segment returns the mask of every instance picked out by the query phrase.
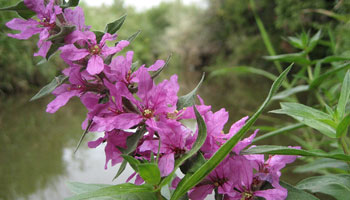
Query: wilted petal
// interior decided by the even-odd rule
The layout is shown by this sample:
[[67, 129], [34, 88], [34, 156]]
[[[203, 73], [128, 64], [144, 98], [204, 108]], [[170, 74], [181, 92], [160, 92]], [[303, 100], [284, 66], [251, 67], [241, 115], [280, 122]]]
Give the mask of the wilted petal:
[[87, 72], [92, 75], [98, 74], [103, 71], [104, 67], [104, 63], [102, 58], [101, 57], [97, 55], [94, 55], [89, 59], [87, 67]]

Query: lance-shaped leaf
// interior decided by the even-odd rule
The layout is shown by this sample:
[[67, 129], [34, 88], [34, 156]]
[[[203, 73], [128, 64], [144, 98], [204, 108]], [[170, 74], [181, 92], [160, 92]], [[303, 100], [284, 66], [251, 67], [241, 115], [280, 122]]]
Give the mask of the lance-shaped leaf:
[[288, 195], [286, 199], [287, 200], [320, 200], [317, 198], [313, 195], [297, 188], [289, 184], [284, 182], [280, 182], [280, 185], [288, 190]]
[[297, 63], [303, 65], [307, 65], [311, 64], [311, 61], [306, 58], [305, 53], [301, 52], [301, 53], [281, 54], [282, 55], [270, 56], [264, 56], [264, 58], [268, 60], [277, 61], [293, 63]]
[[349, 61], [350, 59], [350, 57], [348, 56], [341, 56], [331, 55], [333, 56], [328, 56], [322, 59], [313, 61], [313, 63], [329, 63], [336, 62], [345, 61]]
[[310, 85], [310, 89], [314, 89], [318, 87], [319, 85], [323, 83], [323, 81], [327, 79], [330, 75], [333, 75], [342, 70], [346, 69], [350, 67], [350, 63], [346, 63], [344, 64], [343, 64], [339, 66], [334, 69], [332, 69], [319, 76], [312, 81]]
[[140, 163], [141, 165], [141, 162], [133, 157], [128, 155], [121, 155], [124, 159], [125, 160], [129, 163], [129, 165], [133, 168], [135, 172], [138, 172], [139, 171], [138, 166]]
[[305, 125], [301, 123], [295, 123], [297, 124], [293, 124], [276, 130], [272, 131], [260, 136], [254, 138], [253, 143], [267, 138], [281, 134], [288, 132], [304, 127]]
[[298, 165], [293, 171], [293, 172], [300, 173], [316, 172], [325, 169], [336, 169], [345, 170], [343, 171], [349, 170], [349, 167], [346, 162], [341, 161], [333, 159], [325, 158], [320, 158], [322, 159], [317, 159], [304, 165]]
[[349, 199], [350, 195], [350, 175], [346, 174], [337, 174], [333, 175], [317, 176], [305, 179], [299, 182], [296, 186], [298, 189], [302, 189], [311, 191], [313, 193], [319, 192], [320, 193], [327, 194], [334, 197], [334, 198], [338, 200], [342, 200]]
[[68, 2], [64, 1], [64, 2], [61, 6], [61, 8], [75, 7], [78, 6], [80, 0], [68, 0]]
[[342, 119], [345, 113], [346, 104], [348, 103], [350, 95], [350, 71], [348, 70], [344, 78], [342, 85], [340, 96], [337, 107], [337, 111], [338, 119]]
[[346, 135], [348, 128], [350, 124], [350, 114], [347, 115], [347, 116], [342, 119], [342, 120], [338, 125], [336, 131], [336, 137], [339, 138], [345, 135]]
[[105, 33], [101, 31], [93, 31], [93, 32], [96, 36], [97, 43], [98, 42], [100, 42], [102, 38]]
[[198, 130], [197, 138], [191, 149], [191, 150], [186, 153], [181, 157], [175, 161], [175, 165], [173, 170], [171, 174], [169, 174], [165, 179], [164, 178], [160, 184], [160, 187], [164, 186], [170, 182], [174, 175], [176, 170], [188, 159], [198, 152], [204, 143], [206, 139], [207, 135], [207, 130], [206, 125], [202, 117], [195, 106], [193, 106], [196, 117], [197, 122]]
[[285, 71], [283, 71], [273, 84], [267, 97], [263, 103], [257, 111], [246, 123], [234, 136], [221, 146], [219, 150], [192, 175], [187, 177], [181, 181], [171, 197], [171, 200], [176, 200], [183, 196], [186, 192], [196, 185], [210, 173], [232, 150], [232, 149], [240, 140], [250, 128], [254, 123], [262, 112], [270, 102], [273, 96], [278, 90], [285, 79], [292, 66], [291, 64]]
[[86, 128], [82, 134], [78, 143], [75, 149], [74, 153], [76, 153], [80, 146], [87, 133], [88, 133], [91, 126], [93, 122], [94, 121], [90, 120], [89, 119], [88, 124]]
[[68, 188], [72, 193], [77, 194], [85, 193], [86, 192], [100, 189], [105, 187], [109, 187], [113, 185], [103, 184], [88, 184], [76, 182], [68, 182], [67, 185]]
[[16, 5], [3, 8], [0, 8], [0, 11], [13, 11], [17, 12], [18, 15], [25, 19], [28, 19], [35, 15], [36, 13], [28, 8], [24, 3], [25, 2], [21, 1], [16, 4]]
[[251, 148], [250, 148], [241, 152], [243, 154], [258, 154], [279, 155], [295, 155], [304, 156], [319, 157], [335, 159], [337, 160], [350, 161], [350, 156], [344, 154], [338, 153], [332, 154], [334, 153], [327, 153], [320, 151], [307, 151], [307, 150], [291, 148], [282, 146], [270, 145], [260, 145], [262, 146], [258, 146]]
[[138, 165], [138, 172], [139, 174], [145, 182], [152, 185], [156, 185], [160, 182], [161, 178], [161, 176], [160, 171], [157, 164], [153, 163], [143, 163]]
[[308, 46], [305, 50], [306, 54], [307, 53], [313, 50], [317, 44], [320, 39], [321, 39], [321, 35], [322, 31], [320, 29], [310, 40], [308, 44]]
[[309, 87], [308, 85], [300, 85], [298, 86], [297, 86], [293, 88], [288, 89], [276, 94], [272, 99], [273, 100], [279, 100], [284, 99], [288, 97], [297, 93], [306, 91], [310, 88]]
[[136, 185], [128, 183], [124, 183], [126, 184], [121, 184], [112, 186], [104, 187], [94, 190], [79, 194], [72, 197], [65, 199], [68, 200], [74, 200], [91, 199], [95, 199], [101, 197], [113, 197], [110, 199], [135, 199], [140, 200], [144, 199], [157, 200], [156, 196], [154, 192], [152, 192], [154, 186], [146, 184], [142, 185]]
[[112, 34], [116, 33], [121, 27], [123, 24], [127, 15], [123, 15], [123, 16], [116, 20], [106, 25], [105, 30], [105, 32]]
[[302, 105], [304, 104], [295, 103], [291, 103], [287, 102], [289, 103], [281, 103], [281, 109], [277, 110], [271, 111], [270, 112], [278, 114], [285, 114], [290, 116], [304, 124], [317, 130], [329, 137], [334, 138], [336, 137], [336, 129], [335, 131], [336, 124], [333, 120], [333, 117], [328, 114], [308, 106]]
[[127, 148], [125, 149], [118, 147], [118, 148], [122, 153], [127, 155], [128, 154], [132, 153], [137, 147], [137, 145], [140, 139], [142, 138], [146, 131], [146, 128], [143, 126], [140, 128], [133, 134], [128, 137], [126, 142]]
[[34, 96], [29, 100], [31, 101], [36, 100], [40, 98], [49, 94], [64, 82], [68, 77], [63, 75], [59, 75], [59, 76], [54, 78], [49, 84], [45, 86]]
[[126, 168], [127, 162], [128, 161], [124, 160], [123, 161], [120, 165], [117, 173], [113, 179], [112, 181], [113, 181], [119, 177], [124, 171]]
[[200, 81], [196, 87], [189, 93], [185, 95], [178, 98], [177, 106], [177, 110], [180, 110], [184, 108], [185, 107], [193, 106], [194, 104], [194, 99], [197, 92], [197, 91], [202, 83], [204, 79], [205, 75], [204, 72]]
[[132, 42], [141, 32], [141, 30], [139, 30], [127, 38], [127, 41]]

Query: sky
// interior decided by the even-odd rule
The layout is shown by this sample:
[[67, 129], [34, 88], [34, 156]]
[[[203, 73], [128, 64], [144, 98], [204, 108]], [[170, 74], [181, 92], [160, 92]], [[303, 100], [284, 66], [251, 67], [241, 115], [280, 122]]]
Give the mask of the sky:
[[[125, 5], [134, 7], [139, 11], [151, 8], [152, 7], [159, 5], [162, 2], [168, 2], [173, 0], [125, 0]], [[103, 4], [107, 5], [111, 5], [113, 1], [114, 0], [82, 0], [85, 2], [89, 5], [92, 6], [98, 6]], [[194, 3], [199, 5], [202, 3], [203, 5], [203, 0], [182, 0], [184, 4], [190, 4]]]

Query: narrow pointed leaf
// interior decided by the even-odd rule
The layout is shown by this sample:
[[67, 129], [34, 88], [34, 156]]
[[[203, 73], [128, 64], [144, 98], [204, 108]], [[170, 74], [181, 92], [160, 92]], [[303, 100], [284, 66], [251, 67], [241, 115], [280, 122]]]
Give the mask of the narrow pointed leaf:
[[120, 29], [124, 22], [127, 15], [125, 15], [121, 17], [113, 22], [110, 23], [106, 25], [105, 30], [105, 32], [112, 34], [114, 34]]
[[23, 1], [19, 1], [16, 5], [3, 8], [0, 8], [0, 11], [14, 11], [23, 18], [26, 19], [28, 19], [35, 15], [36, 13], [28, 8], [24, 3]]
[[319, 85], [323, 83], [323, 81], [327, 79], [330, 75], [333, 75], [342, 70], [346, 69], [350, 67], [350, 63], [347, 63], [343, 64], [334, 69], [332, 69], [326, 72], [313, 80], [310, 85], [310, 89], [314, 89], [318, 87]]
[[83, 134], [82, 134], [80, 139], [75, 149], [74, 153], [76, 153], [80, 146], [82, 142], [89, 130], [91, 126], [93, 121], [91, 120], [89, 120], [87, 127], [84, 131]]
[[297, 188], [289, 184], [284, 182], [280, 182], [280, 185], [288, 190], [288, 195], [286, 199], [287, 200], [319, 200], [318, 198], [311, 194]]
[[298, 86], [297, 86], [293, 88], [288, 89], [276, 94], [272, 99], [273, 100], [279, 100], [284, 99], [288, 97], [297, 93], [306, 91], [310, 88], [309, 87], [308, 85], [300, 85]]
[[306, 57], [304, 53], [293, 53], [289, 54], [284, 54], [273, 56], [264, 56], [264, 57], [266, 60], [279, 61], [283, 62], [296, 63], [304, 65], [308, 65], [311, 64], [311, 60], [310, 62]]
[[45, 86], [34, 96], [29, 100], [31, 101], [36, 100], [49, 94], [53, 91], [65, 81], [68, 77], [63, 75], [61, 75], [56, 77], [49, 83], [49, 84]]
[[124, 159], [125, 160], [127, 161], [134, 170], [136, 172], [140, 171], [139, 170], [138, 167], [139, 164], [140, 166], [141, 162], [133, 157], [128, 155], [121, 155]]
[[146, 131], [145, 127], [143, 127], [139, 129], [133, 134], [128, 137], [126, 143], [127, 147], [126, 149], [120, 148], [119, 149], [122, 153], [127, 155], [128, 154], [132, 153], [135, 150], [140, 139], [142, 138]]
[[141, 32], [141, 30], [139, 30], [136, 32], [128, 38], [127, 37], [127, 41], [132, 42]]
[[194, 104], [194, 99], [196, 95], [197, 91], [202, 83], [204, 79], [205, 75], [204, 72], [200, 81], [196, 87], [189, 93], [185, 95], [178, 98], [177, 106], [177, 110], [180, 110], [184, 108], [185, 107], [193, 106]]
[[342, 119], [345, 113], [345, 109], [350, 97], [350, 71], [348, 70], [344, 78], [342, 85], [340, 96], [338, 103], [337, 108], [338, 119]]
[[299, 189], [308, 190], [312, 192], [313, 193], [319, 192], [320, 193], [327, 194], [334, 197], [334, 198], [338, 200], [342, 200], [349, 199], [350, 193], [350, 175], [346, 174], [337, 174], [333, 175], [317, 176], [305, 179], [299, 182], [296, 187]]
[[301, 149], [296, 149], [282, 146], [270, 145], [260, 145], [262, 146], [258, 146], [251, 148], [250, 148], [241, 152], [243, 154], [258, 154], [279, 155], [295, 155], [304, 156], [319, 157], [335, 159], [337, 160], [350, 161], [350, 156], [344, 154], [338, 153], [334, 154], [330, 153], [326, 153], [321, 151], [309, 151]]
[[321, 35], [322, 31], [320, 30], [311, 38], [307, 48], [306, 48], [305, 52], [309, 52], [313, 50], [317, 44], [320, 39], [321, 39]]
[[[117, 185], [105, 187], [95, 190], [82, 193], [66, 199], [67, 200], [76, 200], [89, 199], [93, 199], [101, 197], [114, 197], [114, 199], [137, 199], [141, 200], [142, 199], [152, 199], [156, 200], [157, 199], [155, 193], [152, 192], [153, 188], [153, 186], [147, 184], [141, 185], [136, 185], [128, 183]], [[138, 195], [136, 197], [134, 195]]]
[[196, 185], [210, 173], [232, 150], [232, 149], [252, 126], [264, 109], [268, 105], [271, 100], [273, 96], [278, 90], [285, 79], [292, 66], [291, 64], [285, 71], [283, 71], [280, 75], [274, 82], [266, 99], [257, 111], [246, 123], [233, 137], [220, 147], [220, 149], [192, 175], [187, 177], [182, 181], [180, 183], [172, 195], [171, 200], [176, 200], [183, 196], [186, 192]]
[[88, 184], [76, 182], [68, 182], [67, 185], [68, 189], [73, 193], [75, 194], [79, 194], [94, 190], [97, 190], [105, 187], [109, 187], [113, 185], [103, 184]]
[[336, 137], [339, 138], [346, 135], [347, 133], [348, 128], [350, 124], [350, 114], [347, 115], [347, 116], [343, 118], [341, 122], [339, 124], [336, 130]]
[[295, 130], [306, 126], [302, 123], [295, 123], [297, 124], [290, 125], [276, 130], [272, 131], [260, 136], [256, 137], [253, 141], [253, 143], [256, 142], [260, 141], [267, 138], [281, 134]]
[[120, 165], [117, 173], [113, 179], [112, 181], [113, 181], [119, 177], [124, 171], [126, 168], [127, 162], [128, 161], [124, 160], [123, 161]]
[[341, 161], [333, 159], [325, 158], [321, 158], [308, 163], [304, 165], [298, 165], [293, 171], [293, 172], [300, 173], [311, 173], [319, 171], [325, 169], [336, 169], [345, 170], [343, 171], [349, 170], [349, 167], [346, 162]]

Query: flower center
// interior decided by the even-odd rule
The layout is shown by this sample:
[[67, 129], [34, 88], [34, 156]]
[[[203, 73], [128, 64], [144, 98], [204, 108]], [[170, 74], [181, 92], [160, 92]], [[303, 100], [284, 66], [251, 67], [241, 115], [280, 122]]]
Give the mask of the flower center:
[[254, 196], [250, 191], [246, 191], [242, 193], [242, 197], [241, 200], [252, 200]]
[[143, 111], [143, 117], [148, 118], [148, 119], [153, 117], [153, 111], [149, 109], [147, 109]]
[[56, 27], [56, 23], [54, 22], [55, 23], [50, 23], [50, 20], [46, 18], [42, 18], [44, 19], [39, 22], [42, 26], [52, 29]]
[[101, 50], [99, 46], [97, 44], [93, 46], [92, 46], [89, 51], [90, 51], [90, 53], [95, 55], [100, 53]]

